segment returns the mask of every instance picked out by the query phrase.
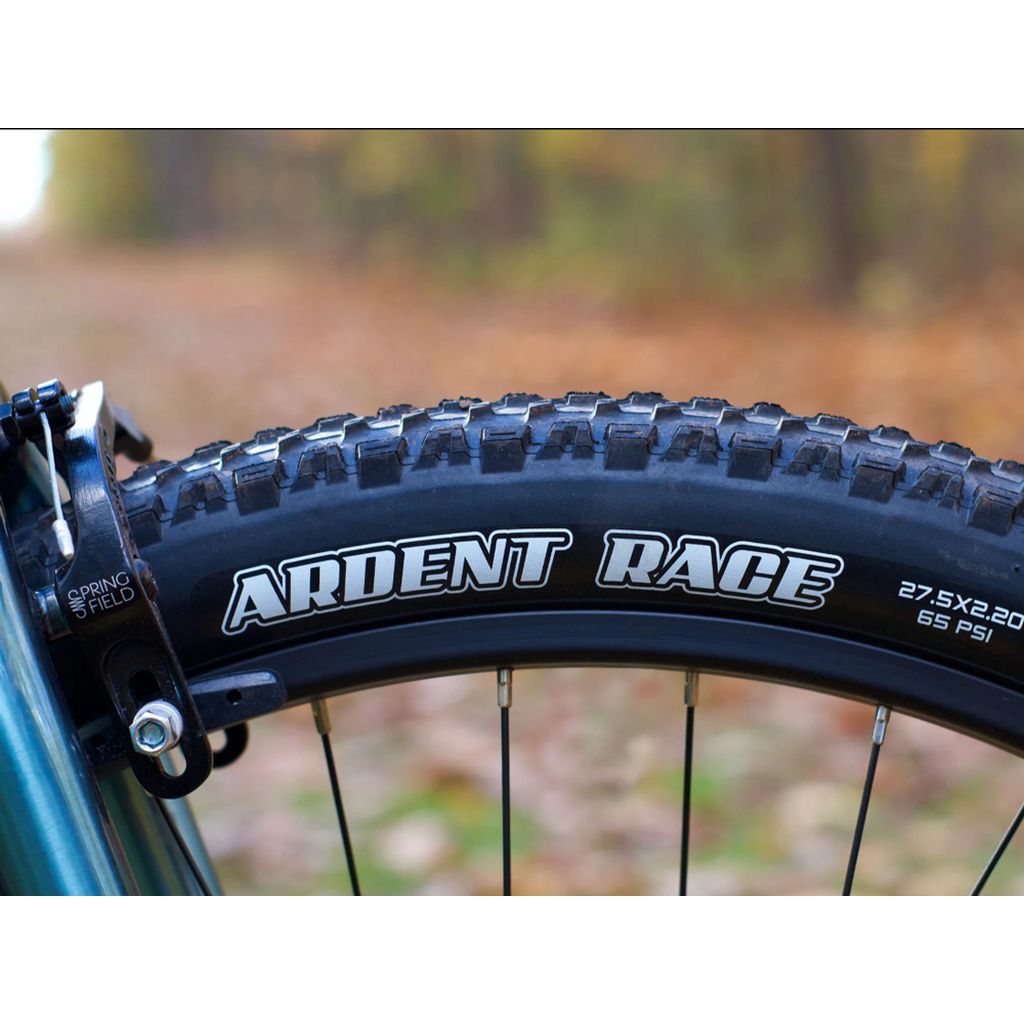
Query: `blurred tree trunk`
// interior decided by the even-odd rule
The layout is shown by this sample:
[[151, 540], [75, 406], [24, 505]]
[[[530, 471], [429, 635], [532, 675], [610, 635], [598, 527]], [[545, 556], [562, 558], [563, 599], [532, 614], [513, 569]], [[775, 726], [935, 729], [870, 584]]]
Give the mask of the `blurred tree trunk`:
[[485, 168], [483, 187], [484, 199], [480, 219], [484, 243], [501, 242], [526, 236], [533, 230], [536, 217], [537, 184], [527, 157], [523, 131], [490, 132], [488, 150], [489, 159]]
[[177, 129], [173, 130], [147, 130], [144, 135], [161, 212], [161, 218], [170, 237], [175, 240], [190, 241], [208, 238], [215, 233], [218, 221], [213, 189], [216, 155], [220, 133], [213, 130]]
[[827, 261], [824, 282], [828, 295], [836, 302], [847, 304], [855, 303], [859, 283], [867, 263], [865, 220], [866, 214], [867, 179], [859, 131], [850, 130], [815, 130], [813, 134], [818, 152], [823, 205], [821, 225], [823, 248]]
[[1003, 208], [1000, 199], [1004, 196], [1012, 196], [1017, 184], [1018, 162], [1013, 159], [1012, 140], [1003, 133], [989, 130], [976, 130], [971, 133], [971, 142], [963, 185], [958, 196], [955, 242], [955, 270], [960, 284], [975, 284], [993, 271], [996, 254], [1008, 260], [1010, 254], [1004, 246], [1007, 226], [1019, 223], [1013, 215]]

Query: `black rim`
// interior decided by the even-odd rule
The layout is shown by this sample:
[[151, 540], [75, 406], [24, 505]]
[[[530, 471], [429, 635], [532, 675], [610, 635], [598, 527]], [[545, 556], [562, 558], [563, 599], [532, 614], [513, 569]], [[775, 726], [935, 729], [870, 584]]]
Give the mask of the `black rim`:
[[[1024, 694], [960, 670], [899, 652], [839, 637], [738, 620], [644, 612], [584, 610], [503, 613], [407, 623], [323, 639], [256, 656], [231, 666], [234, 671], [270, 671], [278, 674], [285, 688], [285, 704], [305, 703], [321, 697], [410, 679], [491, 670], [496, 666], [635, 665], [678, 670], [687, 668], [793, 685], [904, 711], [1024, 756]], [[235, 710], [248, 718], [244, 705]]]
[[[904, 711], [1024, 755], [1024, 695], [990, 681], [898, 652], [843, 638], [742, 621], [642, 612], [612, 612], [591, 610], [500, 614], [410, 623], [293, 646], [235, 666], [235, 670], [277, 673], [284, 686], [284, 704], [307, 703], [335, 694], [412, 679], [491, 669], [495, 666], [632, 665], [686, 670], [686, 719], [679, 893], [686, 895], [689, 854], [690, 793], [698, 669], [786, 683], [879, 706], [843, 891], [851, 893], [879, 754], [890, 709]], [[511, 669], [499, 669], [502, 787], [503, 893], [511, 894], [511, 805], [509, 776]], [[331, 757], [328, 766], [354, 891], [358, 893], [351, 847]], [[1024, 817], [1022, 806], [973, 891], [979, 894]], [[345, 665], [344, 673], [325, 672], [325, 666]], [[502, 672], [506, 673], [506, 692], [502, 698]]]

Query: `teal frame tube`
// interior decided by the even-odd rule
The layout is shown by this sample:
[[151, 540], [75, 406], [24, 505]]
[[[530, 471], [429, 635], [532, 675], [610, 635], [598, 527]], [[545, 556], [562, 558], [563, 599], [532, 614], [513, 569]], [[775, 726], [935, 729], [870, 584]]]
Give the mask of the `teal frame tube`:
[[100, 795], [96, 781], [55, 680], [54, 670], [32, 613], [11, 544], [5, 515], [0, 509], [0, 886], [7, 894], [121, 894], [137, 892], [135, 880]]
[[[202, 895], [202, 890], [156, 802], [140, 785], [128, 767], [100, 779], [100, 788], [142, 895]], [[165, 801], [165, 805], [212, 895], [221, 895], [221, 890], [214, 869], [203, 844], [187, 799]]]

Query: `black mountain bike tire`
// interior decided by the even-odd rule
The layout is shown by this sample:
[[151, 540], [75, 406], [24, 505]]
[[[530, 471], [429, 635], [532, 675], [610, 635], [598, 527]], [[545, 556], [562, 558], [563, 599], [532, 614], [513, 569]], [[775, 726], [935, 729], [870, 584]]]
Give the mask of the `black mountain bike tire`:
[[[157, 581], [159, 606], [181, 662], [199, 691], [205, 679], [231, 671], [272, 670], [282, 679], [284, 705], [404, 679], [510, 665], [631, 664], [711, 670], [787, 682], [906, 711], [1019, 753], [1024, 752], [1024, 578], [1020, 510], [1024, 501], [1024, 465], [989, 461], [954, 443], [922, 444], [897, 428], [864, 429], [838, 416], [796, 417], [768, 402], [743, 409], [712, 398], [673, 403], [654, 393], [634, 393], [619, 401], [595, 393], [571, 393], [558, 400], [513, 393], [492, 404], [472, 399], [445, 400], [433, 408], [389, 407], [374, 417], [333, 416], [302, 430], [271, 428], [243, 444], [211, 443], [180, 462], [143, 465], [121, 486], [133, 533]], [[56, 559], [45, 521], [23, 526], [15, 535], [28, 581], [43, 581]], [[351, 589], [373, 600], [344, 602], [350, 573], [372, 561], [380, 578], [366, 570]], [[235, 692], [235, 721], [269, 710]], [[490, 561], [476, 581], [467, 567], [473, 553]], [[315, 600], [284, 585], [297, 579], [319, 595]], [[277, 599], [254, 601], [255, 580]], [[538, 551], [551, 555], [546, 567], [526, 564]], [[339, 587], [328, 596], [333, 561], [339, 566]], [[694, 554], [671, 574], [673, 554]], [[390, 565], [397, 592], [382, 593]]]

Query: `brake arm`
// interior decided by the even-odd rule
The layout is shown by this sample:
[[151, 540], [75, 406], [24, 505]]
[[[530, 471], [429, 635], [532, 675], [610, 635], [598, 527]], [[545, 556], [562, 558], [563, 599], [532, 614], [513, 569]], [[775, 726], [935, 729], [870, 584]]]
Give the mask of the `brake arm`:
[[[138, 781], [153, 795], [168, 798], [182, 797], [195, 790], [210, 774], [213, 760], [210, 743], [155, 601], [156, 587], [149, 567], [140, 558], [129, 527], [116, 478], [114, 456], [115, 437], [120, 441], [126, 432], [105, 396], [102, 383], [94, 383], [79, 390], [74, 410], [74, 422], [63, 434], [64, 471], [74, 510], [77, 538], [72, 559], [56, 572], [55, 597], [91, 671], [104, 686], [122, 726], [127, 732], [140, 708], [154, 701], [165, 701], [178, 711], [183, 722], [178, 746], [186, 764], [178, 775], [168, 773], [161, 758], [141, 753], [129, 744], [127, 756]], [[142, 436], [133, 425], [127, 433], [136, 440]]]

